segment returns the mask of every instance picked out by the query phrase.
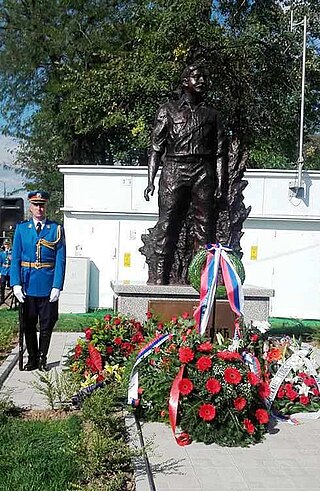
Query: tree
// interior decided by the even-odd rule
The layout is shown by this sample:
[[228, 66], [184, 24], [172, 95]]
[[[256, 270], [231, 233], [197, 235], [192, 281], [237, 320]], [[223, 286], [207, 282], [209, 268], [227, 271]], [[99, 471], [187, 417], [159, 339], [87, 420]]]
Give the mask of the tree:
[[[212, 82], [210, 98], [223, 113], [232, 144], [233, 154], [238, 153], [238, 166], [244, 167], [249, 159], [250, 165], [261, 166], [267, 164], [286, 166], [294, 161], [297, 153], [301, 66], [301, 34], [290, 31], [288, 18], [277, 1], [245, 1], [227, 0], [212, 3], [207, 0], [111, 0], [2, 0], [0, 7], [0, 54], [1, 108], [8, 118], [7, 133], [24, 138], [18, 161], [21, 171], [54, 191], [62, 187], [56, 168], [58, 163], [121, 164], [145, 164], [153, 116], [158, 105], [178, 88], [180, 72], [186, 63], [202, 58], [210, 70]], [[306, 130], [312, 135], [319, 126], [319, 94], [320, 80], [319, 45], [313, 42], [319, 35], [319, 0], [297, 5], [297, 15], [310, 14], [306, 96]], [[37, 109], [31, 116], [25, 116], [29, 106]], [[49, 173], [53, 178], [48, 182]]]

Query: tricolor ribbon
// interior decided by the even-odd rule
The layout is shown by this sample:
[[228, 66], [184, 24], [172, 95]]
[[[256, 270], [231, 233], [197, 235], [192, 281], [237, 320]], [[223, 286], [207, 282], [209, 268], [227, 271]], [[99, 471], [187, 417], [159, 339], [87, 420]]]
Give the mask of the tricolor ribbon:
[[137, 368], [141, 361], [150, 355], [154, 350], [156, 348], [163, 344], [163, 343], [169, 339], [169, 334], [164, 334], [154, 339], [149, 343], [141, 349], [137, 356], [137, 358], [133, 366], [130, 377], [128, 392], [128, 404], [134, 404], [138, 399], [138, 391], [139, 377]]
[[222, 277], [226, 290], [229, 303], [232, 310], [235, 314], [235, 330], [234, 337], [240, 337], [239, 322], [240, 315], [243, 315], [243, 293], [241, 281], [227, 253], [233, 250], [218, 243], [216, 244], [210, 244], [206, 245], [207, 253], [206, 263], [201, 275], [200, 301], [199, 306], [194, 313], [194, 317], [198, 326], [199, 333], [203, 335], [206, 331], [213, 308], [215, 295], [218, 282], [218, 278], [219, 266], [221, 269]]

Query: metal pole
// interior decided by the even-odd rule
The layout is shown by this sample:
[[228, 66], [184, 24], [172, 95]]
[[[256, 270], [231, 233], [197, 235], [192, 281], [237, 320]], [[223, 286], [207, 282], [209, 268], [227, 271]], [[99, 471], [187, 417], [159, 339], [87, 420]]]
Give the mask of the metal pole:
[[300, 188], [302, 181], [302, 170], [304, 162], [303, 151], [304, 124], [304, 112], [305, 90], [305, 76], [306, 54], [306, 48], [307, 26], [307, 18], [308, 17], [304, 16], [303, 23], [304, 27], [303, 44], [302, 71], [301, 94], [301, 100], [300, 123], [300, 132], [299, 147], [298, 170], [298, 180], [297, 187]]

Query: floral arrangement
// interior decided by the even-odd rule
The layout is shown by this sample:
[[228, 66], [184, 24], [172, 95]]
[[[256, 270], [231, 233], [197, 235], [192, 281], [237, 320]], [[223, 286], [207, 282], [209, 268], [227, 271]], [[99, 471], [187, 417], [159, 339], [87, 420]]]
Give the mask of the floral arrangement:
[[[275, 387], [274, 393], [273, 408], [284, 415], [290, 415], [299, 412], [311, 412], [320, 410], [320, 393], [317, 381], [319, 369], [319, 363], [314, 356], [311, 348], [302, 349], [296, 341], [288, 337], [278, 340], [274, 339], [269, 341], [269, 344], [264, 354], [266, 368], [270, 381], [278, 376], [280, 370], [284, 371], [284, 376], [280, 378], [278, 383]], [[290, 369], [287, 374], [286, 366]]]
[[97, 319], [93, 321], [92, 325], [84, 330], [85, 338], [79, 338], [74, 349], [70, 354], [69, 361], [69, 367], [74, 376], [79, 382], [81, 386], [85, 386], [106, 380], [110, 374], [110, 370], [114, 371], [116, 366], [118, 374], [123, 373], [123, 367], [131, 354], [139, 348], [145, 341], [144, 335], [145, 329], [150, 328], [151, 320], [147, 322], [143, 325], [131, 318], [118, 314], [108, 314], [101, 320]]
[[[262, 378], [270, 383], [272, 390], [270, 401], [273, 410], [287, 416], [299, 412], [312, 412], [320, 409], [320, 393], [316, 378], [318, 377], [319, 369], [319, 360], [314, 356], [314, 352], [309, 346], [302, 349], [300, 344], [293, 338], [287, 336], [279, 339], [269, 336], [269, 325], [265, 322], [256, 322], [251, 324], [248, 328], [244, 330], [243, 344], [245, 349], [258, 360], [259, 367]], [[312, 367], [313, 375], [309, 372]]]
[[[209, 444], [214, 442], [221, 445], [244, 446], [260, 441], [263, 437], [270, 417], [263, 402], [269, 394], [269, 386], [250, 370], [239, 353], [229, 351], [222, 345], [214, 345], [206, 338], [198, 334], [195, 328], [194, 320], [189, 318], [188, 313], [164, 325], [166, 332], [170, 333], [169, 340], [153, 351], [139, 367], [140, 397], [139, 413], [149, 420], [168, 421], [169, 417], [168, 409], [174, 381], [178, 389], [178, 410], [176, 423], [188, 438]], [[163, 328], [157, 333], [162, 334]], [[176, 374], [180, 374], [179, 381]]]

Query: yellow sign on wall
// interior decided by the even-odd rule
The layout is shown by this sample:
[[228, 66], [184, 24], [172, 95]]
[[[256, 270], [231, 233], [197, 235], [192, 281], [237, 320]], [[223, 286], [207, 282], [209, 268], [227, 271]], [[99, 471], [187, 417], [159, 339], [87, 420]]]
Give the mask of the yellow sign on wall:
[[251, 260], [257, 260], [258, 252], [258, 246], [254, 245], [256, 246], [251, 246], [251, 250], [250, 257]]
[[124, 253], [124, 267], [131, 267], [131, 253]]

